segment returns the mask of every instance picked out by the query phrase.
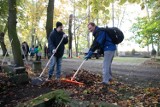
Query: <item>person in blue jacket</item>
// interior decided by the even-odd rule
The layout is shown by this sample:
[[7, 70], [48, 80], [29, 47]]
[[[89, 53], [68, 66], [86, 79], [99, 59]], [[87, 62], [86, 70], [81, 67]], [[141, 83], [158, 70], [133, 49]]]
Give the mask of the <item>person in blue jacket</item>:
[[[59, 79], [61, 75], [61, 71], [62, 57], [64, 53], [65, 45], [66, 44], [68, 43], [68, 39], [67, 35], [63, 32], [63, 26], [61, 22], [57, 22], [56, 24], [56, 28], [54, 28], [54, 29], [50, 34], [48, 40], [48, 46], [50, 53], [54, 54], [54, 55], [51, 60], [50, 62], [48, 74], [49, 76], [48, 75], [48, 80], [51, 80], [54, 70], [55, 64], [56, 66], [56, 79]], [[60, 42], [62, 38], [64, 38], [58, 49], [56, 51], [56, 48]]]
[[104, 52], [103, 70], [102, 72], [103, 76], [102, 75], [103, 81], [102, 79], [102, 84], [104, 84], [108, 85], [109, 83], [112, 79], [111, 66], [114, 55], [115, 54], [116, 46], [112, 41], [108, 34], [107, 35], [106, 31], [102, 30], [101, 31], [99, 27], [94, 24], [96, 23], [90, 22], [88, 25], [88, 30], [93, 33], [94, 39], [94, 40], [87, 55], [86, 54], [85, 59], [88, 60], [92, 55], [95, 50], [99, 48], [102, 48]]

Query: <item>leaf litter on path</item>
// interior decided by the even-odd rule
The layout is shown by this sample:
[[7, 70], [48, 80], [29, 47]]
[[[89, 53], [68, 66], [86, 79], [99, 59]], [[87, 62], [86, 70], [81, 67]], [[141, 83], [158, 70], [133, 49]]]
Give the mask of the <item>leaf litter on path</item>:
[[[101, 84], [100, 83], [102, 79], [102, 75], [97, 75], [88, 71], [84, 70], [81, 70], [78, 74], [76, 78], [77, 81], [85, 84], [82, 86], [78, 86], [73, 84], [61, 82], [62, 81], [53, 80], [49, 82], [44, 83], [41, 87], [36, 87], [29, 84], [22, 86], [17, 86], [7, 82], [3, 82], [2, 80], [6, 80], [6, 78], [4, 75], [4, 79], [0, 79], [0, 84], [1, 88], [5, 86], [5, 89], [1, 90], [0, 96], [2, 96], [0, 100], [0, 102], [6, 104], [11, 105], [11, 103], [14, 103], [23, 102], [30, 99], [47, 92], [58, 89], [64, 89], [69, 92], [70, 92], [70, 97], [73, 99], [81, 100], [82, 101], [101, 102], [101, 101], [111, 103], [115, 105], [118, 105], [123, 107], [136, 106], [138, 107], [143, 106], [147, 107], [150, 106], [158, 107], [160, 104], [160, 88], [159, 86], [155, 87], [142, 87], [130, 84], [124, 84], [126, 83], [119, 81], [116, 77], [109, 86], [105, 87]], [[69, 78], [74, 74], [70, 74], [65, 77]], [[45, 102], [49, 99], [44, 99]], [[6, 102], [3, 102], [3, 100], [6, 100]], [[8, 102], [7, 101], [10, 101], [10, 103]]]

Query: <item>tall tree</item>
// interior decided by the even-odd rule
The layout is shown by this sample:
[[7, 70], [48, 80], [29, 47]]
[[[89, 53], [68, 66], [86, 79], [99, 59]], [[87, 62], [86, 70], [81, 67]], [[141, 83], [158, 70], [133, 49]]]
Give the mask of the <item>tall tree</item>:
[[1, 6], [0, 11], [0, 44], [3, 52], [3, 56], [6, 54], [8, 57], [8, 54], [6, 46], [4, 40], [5, 35], [8, 28], [8, 10], [7, 12], [8, 8], [8, 1], [6, 0], [1, 0], [0, 3], [0, 8]]
[[[88, 13], [88, 23], [89, 23], [91, 18], [90, 15], [90, 0], [87, 0], [87, 5], [88, 9], [87, 13], [88, 11], [87, 15]], [[89, 30], [87, 36], [88, 45], [87, 45], [89, 49], [90, 45], [90, 34]]]
[[47, 40], [49, 36], [49, 35], [53, 28], [53, 18], [54, 12], [53, 14], [54, 10], [54, 0], [49, 0], [47, 10], [47, 15], [46, 28]]
[[9, 56], [6, 46], [4, 41], [4, 37], [8, 27], [8, 22], [6, 22], [6, 26], [4, 30], [2, 31], [4, 32], [0, 32], [0, 44], [3, 52], [3, 56], [6, 56], [4, 55]]
[[[150, 22], [150, 18], [148, 5], [146, 0], [143, 0], [143, 1], [145, 5], [146, 10], [148, 19], [148, 22]], [[156, 50], [154, 49], [153, 40], [153, 36], [151, 35], [150, 34], [151, 38], [152, 50], [152, 51]], [[149, 46], [147, 46], [148, 48], [148, 55], [149, 53]]]
[[[150, 15], [148, 14], [149, 12], [146, 13], [149, 15], [146, 15], [146, 17], [141, 18], [141, 17], [137, 19], [137, 22], [133, 24], [132, 29], [132, 30], [135, 34], [134, 40], [142, 46], [142, 47], [151, 45], [153, 49], [152, 48], [152, 52], [154, 49], [153, 45], [156, 46], [157, 46], [157, 52], [158, 50], [157, 55], [159, 51], [158, 46], [159, 48], [160, 35], [159, 37], [160, 33], [160, 26], [159, 28], [160, 20], [159, 22], [160, 18], [160, 16], [159, 12], [160, 14], [159, 7], [160, 9], [159, 1], [155, 0], [151, 0], [151, 1], [144, 2], [147, 3], [148, 7], [147, 12], [148, 10], [148, 9], [152, 10], [152, 13]], [[151, 17], [149, 18], [148, 16], [149, 16]]]
[[[23, 35], [25, 36], [20, 36], [20, 40], [26, 41], [29, 43], [27, 44], [35, 45], [36, 37], [37, 35], [37, 38], [42, 39], [42, 35], [46, 35], [44, 31], [44, 27], [40, 26], [41, 25], [45, 25], [45, 24], [44, 20], [42, 23], [42, 20], [46, 19], [46, 11], [45, 11], [47, 7], [47, 4], [45, 0], [26, 0], [24, 1], [23, 2], [19, 7], [17, 11], [18, 11], [18, 17], [19, 15], [18, 19], [19, 25], [17, 27], [17, 32], [22, 35]], [[46, 36], [45, 37], [46, 39]]]
[[12, 40], [12, 45], [11, 43], [12, 49], [14, 60], [14, 64], [15, 62], [16, 66], [24, 66], [24, 65], [21, 55], [22, 55], [21, 53], [20, 42], [17, 35], [16, 25], [17, 23], [16, 18], [17, 20], [17, 10], [16, 1], [18, 0], [8, 0], [9, 13], [8, 24], [8, 35], [11, 42]]
[[69, 27], [68, 31], [69, 37], [69, 47], [68, 45], [69, 51], [69, 58], [72, 58], [72, 24], [73, 20], [73, 16], [72, 13], [69, 17]]

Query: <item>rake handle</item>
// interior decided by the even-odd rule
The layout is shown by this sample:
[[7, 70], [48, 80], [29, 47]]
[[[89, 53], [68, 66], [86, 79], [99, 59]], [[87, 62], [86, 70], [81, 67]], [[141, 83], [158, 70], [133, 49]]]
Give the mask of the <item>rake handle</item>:
[[71, 77], [71, 81], [74, 80], [75, 77], [84, 63], [86, 60], [83, 60], [83, 61], [77, 70], [74, 74], [72, 78]]
[[[41, 73], [39, 77], [41, 77], [45, 71], [51, 60], [55, 54], [57, 52], [53, 53], [46, 65], [42, 72]], [[64, 38], [63, 36], [62, 38], [57, 47], [56, 48], [56, 52], [57, 50], [61, 44]]]

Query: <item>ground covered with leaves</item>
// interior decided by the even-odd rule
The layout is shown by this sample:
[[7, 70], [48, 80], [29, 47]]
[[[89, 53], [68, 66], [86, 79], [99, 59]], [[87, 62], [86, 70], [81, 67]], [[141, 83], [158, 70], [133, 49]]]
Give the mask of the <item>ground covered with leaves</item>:
[[[5, 74], [1, 73], [0, 78], [1, 76], [0, 83], [0, 106], [6, 106], [11, 107], [9, 106], [14, 106], [19, 102], [24, 102], [31, 99], [36, 97], [44, 93], [50, 92], [50, 91], [58, 89], [64, 89], [70, 93], [71, 100], [72, 99], [76, 99], [81, 101], [100, 102], [102, 102], [101, 101], [110, 103], [124, 107], [134, 106], [141, 107], [139, 106], [150, 107], [156, 107], [160, 106], [160, 84], [156, 86], [152, 87], [146, 87], [136, 86], [131, 84], [127, 84], [123, 82], [119, 81], [116, 77], [112, 82], [111, 81], [109, 86], [105, 86], [100, 83], [102, 79], [101, 75], [94, 74], [88, 71], [82, 70], [81, 70], [77, 76], [76, 79], [79, 83], [80, 82], [84, 83], [84, 85], [77, 85], [60, 81], [54, 80], [47, 82], [40, 86], [34, 86], [30, 84], [20, 85], [18, 86], [9, 82], [8, 83], [7, 77]], [[70, 78], [73, 74], [70, 74], [65, 77], [70, 79]]]

